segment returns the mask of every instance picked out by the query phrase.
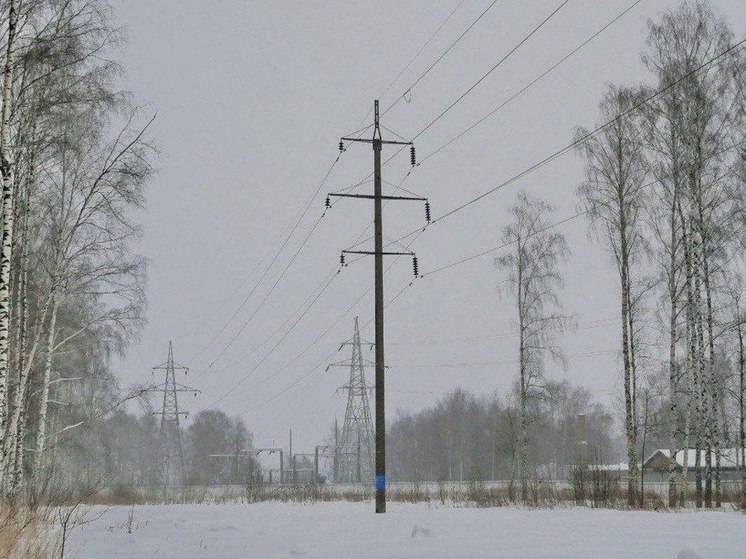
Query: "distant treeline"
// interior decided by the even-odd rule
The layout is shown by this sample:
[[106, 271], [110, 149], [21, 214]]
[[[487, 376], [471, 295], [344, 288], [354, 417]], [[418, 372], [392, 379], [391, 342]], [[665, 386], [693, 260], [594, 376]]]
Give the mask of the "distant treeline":
[[[65, 477], [65, 486], [86, 487], [104, 482], [108, 487], [143, 487], [163, 484], [163, 458], [160, 453], [160, 418], [151, 414], [135, 414], [118, 409], [93, 427], [81, 429], [75, 437], [61, 447], [57, 460]], [[245, 484], [251, 472], [257, 472], [257, 463], [244, 452], [252, 446], [252, 435], [239, 417], [232, 418], [220, 410], [204, 410], [190, 418], [180, 434], [184, 451], [184, 482], [192, 485]], [[179, 460], [175, 455], [169, 467], [178, 483], [182, 482]], [[177, 437], [176, 433], [166, 431], [170, 437]]]
[[[518, 479], [518, 408], [514, 397], [477, 396], [459, 388], [443, 397], [433, 406], [416, 413], [399, 411], [391, 426], [388, 437], [389, 468], [391, 479], [413, 481]], [[531, 399], [529, 407], [529, 460], [535, 478], [564, 479], [567, 467], [576, 463], [578, 456], [577, 434], [578, 414], [586, 414], [588, 458], [601, 463], [617, 462], [621, 447], [613, 432], [613, 418], [603, 405], [592, 402], [590, 391], [567, 382], [546, 381], [544, 388], [545, 397]]]

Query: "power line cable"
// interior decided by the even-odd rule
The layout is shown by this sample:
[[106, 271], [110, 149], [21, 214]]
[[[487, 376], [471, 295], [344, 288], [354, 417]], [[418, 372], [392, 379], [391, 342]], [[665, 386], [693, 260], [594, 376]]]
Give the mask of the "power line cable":
[[[595, 32], [587, 39], [536, 78], [514, 94], [507, 100], [474, 123], [460, 133], [420, 160], [415, 168], [419, 166], [432, 157], [443, 150], [462, 137], [517, 98], [578, 52], [614, 24], [636, 6], [644, 0], [637, 0], [629, 6], [601, 28]], [[363, 180], [341, 190], [346, 191], [352, 190], [370, 181], [371, 173]], [[387, 164], [406, 148], [401, 148], [384, 161], [383, 165]], [[414, 169], [413, 167], [399, 183], [399, 187], [404, 183]]]
[[[479, 336], [449, 338], [441, 339], [411, 340], [405, 340], [390, 342], [386, 345], [391, 345], [395, 346], [400, 345], [406, 346], [411, 345], [438, 345], [446, 343], [453, 343], [457, 344], [466, 343], [488, 341], [492, 342], [497, 341], [503, 341], [515, 339], [518, 335], [514, 333], [506, 334], [508, 333], [500, 334], [487, 334]], [[619, 316], [611, 318], [580, 322], [576, 327], [561, 328], [556, 331], [560, 333], [571, 333], [585, 330], [606, 327], [614, 324], [619, 320]]]
[[[296, 229], [315, 198], [325, 183], [334, 167], [339, 160], [341, 153], [339, 154], [310, 199], [293, 227], [270, 264], [256, 283], [248, 295], [237, 308], [231, 317], [218, 332], [211, 339], [195, 356], [192, 360], [198, 358], [206, 349], [212, 345], [227, 328], [246, 304], [268, 272], [271, 267], [274, 263]], [[383, 94], [384, 96], [399, 78], [414, 61], [440, 31], [451, 18], [458, 8], [463, 4], [464, 0], [460, 0], [439, 27], [435, 30], [424, 44], [420, 48], [411, 60], [405, 66], [386, 88]], [[219, 359], [234, 342], [238, 335], [220, 352], [216, 359], [209, 365], [208, 370], [214, 365], [215, 360]], [[368, 125], [356, 131], [355, 133], [363, 131], [372, 125]], [[445, 54], [445, 52], [430, 68], [434, 67]], [[247, 324], [245, 323], [239, 331], [239, 335], [244, 330]], [[487, 11], [495, 4], [497, 0], [495, 0], [482, 15]], [[353, 186], [349, 188], [354, 188], [365, 182]], [[308, 237], [304, 240], [303, 245], [307, 242]], [[269, 294], [265, 298], [262, 303], [268, 298]], [[475, 25], [472, 24], [469, 29]], [[256, 314], [256, 310], [252, 317]]]
[[[242, 377], [226, 392], [211, 403], [209, 407], [212, 407], [222, 401], [231, 394], [261, 366], [272, 354], [294, 329], [300, 321], [303, 318], [325, 290], [324, 288], [314, 299], [311, 304], [296, 320], [291, 327], [273, 346], [262, 358], [259, 362]], [[326, 286], [330, 285], [337, 276], [335, 273], [326, 285]]]
[[[296, 309], [291, 313], [287, 319], [259, 344], [233, 362], [216, 369], [212, 369], [212, 372], [215, 373], [230, 369], [239, 364], [251, 356], [268, 343], [290, 323], [309, 303], [315, 296], [319, 290], [324, 290], [326, 285], [333, 275], [338, 274], [336, 269], [329, 274], [328, 273]], [[195, 377], [199, 378], [207, 372], [207, 369]]]
[[[693, 74], [705, 68], [717, 60], [740, 47], [746, 40], [742, 40], [709, 60], [666, 87], [662, 88], [630, 109], [618, 115], [610, 121], [600, 126], [582, 138], [572, 143], [555, 153], [494, 188], [437, 218], [440, 221], [478, 201], [488, 196], [497, 190], [548, 163], [609, 126], [621, 118], [640, 108]], [[416, 234], [418, 238], [425, 228], [420, 228], [396, 240], [397, 242]], [[274, 399], [299, 382], [313, 371], [313, 369], [290, 386], [275, 395], [270, 399]], [[387, 305], [393, 303], [413, 282], [409, 282]], [[588, 212], [581, 212], [576, 217]], [[364, 327], [370, 324], [370, 320]], [[266, 401], [259, 405], [264, 405]]]
[[581, 50], [644, 0], [636, 0], [601, 28], [595, 32], [571, 51], [548, 68], [542, 73], [502, 103], [458, 134], [424, 157], [418, 162], [421, 164], [455, 142], [489, 118], [498, 112], [518, 97], [524, 93]]
[[[402, 68], [396, 76], [379, 96], [378, 99], [383, 99], [393, 86], [399, 79], [409, 68], [424, 50], [452, 17], [455, 13], [463, 4], [465, 0], [460, 0], [438, 27], [418, 50], [412, 58]], [[362, 132], [374, 125], [370, 124], [351, 133], [345, 135], [350, 137]], [[371, 108], [363, 119], [362, 123], [369, 118], [373, 109]]]
[[457, 98], [445, 109], [414, 136], [413, 140], [417, 138], [431, 127], [468, 95], [499, 67], [536, 33], [565, 6], [569, 3], [570, 0], [565, 0], [556, 8], [543, 20], [527, 35], [515, 46], [507, 53], [487, 72], [482, 76], [471, 86]]
[[287, 264], [268, 291], [249, 317], [244, 321], [239, 329], [229, 342], [227, 343], [209, 365], [200, 375], [201, 376], [208, 371], [212, 369], [215, 364], [237, 340], [239, 337], [252, 321], [272, 294], [305, 246], [325, 215], [323, 213], [312, 227]]
[[[274, 249], [279, 246], [286, 233], [290, 230], [292, 223], [289, 223], [283, 230], [277, 241], [276, 247], [269, 247], [264, 254], [258, 265], [256, 265], [248, 276], [236, 286], [232, 292], [228, 295], [218, 307], [218, 309], [212, 314], [216, 317], [221, 316], [226, 307], [233, 301], [234, 297], [248, 285], [251, 280], [255, 278], [255, 277], [264, 266], [274, 252]], [[200, 352], [195, 356], [195, 360], [202, 353]]]
[[[586, 141], [604, 130], [622, 118], [638, 110], [656, 98], [723, 57], [728, 55], [742, 46], [746, 39], [744, 39], [711, 58], [675, 81], [664, 87], [659, 89], [632, 107], [622, 112], [610, 120], [558, 150], [543, 159], [495, 186], [439, 216], [426, 225], [425, 229], [443, 220], [488, 197], [503, 188], [526, 176], [572, 150]], [[423, 228], [418, 228], [396, 239], [397, 241], [401, 241], [421, 231]]]
[[[373, 288], [375, 284], [371, 283], [365, 291], [325, 330], [309, 345], [298, 354], [294, 358], [272, 374], [251, 386], [237, 393], [239, 395], [254, 389], [261, 384], [277, 376], [288, 367], [313, 348], [344, 318], [348, 315], [351, 311]], [[321, 362], [311, 369], [305, 374], [290, 385], [259, 405], [252, 407], [249, 411], [257, 408], [275, 399], [296, 385], [323, 365], [329, 362], [336, 352], [335, 350]], [[236, 388], [246, 380], [256, 369], [256, 367], [250, 371], [232, 387], [229, 391], [224, 394], [217, 400], [210, 405], [213, 406], [235, 392]], [[398, 298], [412, 283], [412, 281], [384, 306], [385, 309]], [[394, 266], [401, 256], [396, 256], [384, 270], [384, 275]], [[362, 327], [364, 328], [373, 320], [371, 319]], [[413, 244], [418, 237], [415, 237], [409, 244]]]
[[[314, 200], [325, 184], [339, 160], [341, 156], [341, 151], [333, 161], [315, 190], [306, 203], [279, 247], [276, 251], [271, 261], [259, 278], [254, 284], [247, 296], [243, 299], [229, 319], [224, 324], [220, 329], [190, 360], [192, 362], [204, 353], [224, 332], [248, 302], [275, 263], [297, 229], [311, 206]], [[308, 236], [303, 243], [304, 245], [308, 240]]]
[[[330, 331], [369, 293], [373, 286], [371, 285], [343, 314], [339, 316], [337, 320], [320, 335], [308, 346], [294, 357], [293, 359], [269, 376], [262, 379], [253, 385], [235, 394], [236, 396], [252, 390], [267, 381], [275, 377], [313, 348], [317, 346], [318, 342]], [[242, 377], [226, 392], [211, 404], [212, 407], [229, 396], [235, 393], [236, 389], [252, 375], [258, 368], [261, 363], [251, 369]], [[279, 345], [279, 341], [272, 349], [273, 351]], [[287, 336], [292, 330], [289, 330], [283, 338]], [[261, 362], [263, 362], [269, 355], [268, 353]]]
[[[502, 58], [488, 73], [484, 75], [463, 94], [423, 129], [419, 132], [417, 136], [421, 135], [423, 133], [452, 108], [462, 99], [476, 87], [491, 73], [505, 61], [510, 56], [520, 48], [520, 46], [528, 40], [532, 36], [561, 9], [570, 1], [566, 0], [561, 4], [548, 16], [528, 35], [517, 45]], [[588, 42], [594, 38], [633, 7], [642, 0], [639, 0], [624, 12], [618, 16], [598, 32], [594, 34], [591, 38], [566, 57], [563, 61], [573, 54]], [[412, 232], [406, 236], [399, 239], [394, 240], [395, 243], [401, 241], [402, 239], [412, 235]], [[441, 219], [445, 216], [442, 216], [438, 219]], [[437, 62], [442, 58], [443, 54]], [[387, 161], [391, 161], [390, 157]], [[495, 3], [493, 2], [490, 7]], [[472, 25], [469, 29], [474, 26]], [[395, 153], [392, 157], [396, 155]]]
[[[487, 76], [493, 72], [511, 56], [564, 6], [570, 0], [566, 0], [557, 8], [515, 46], [494, 66], [474, 84], [434, 119], [416, 134], [413, 140], [417, 138], [433, 125], [483, 81]], [[503, 104], [504, 105], [513, 100], [555, 68], [578, 51], [630, 10], [642, 0], [637, 0], [633, 5], [619, 15], [602, 29], [598, 31], [581, 45], [568, 55], [561, 61], [512, 97], [509, 101]], [[346, 192], [351, 191], [360, 186], [369, 182], [372, 175], [370, 172], [365, 178], [354, 184], [340, 190], [340, 192]], [[407, 146], [402, 146], [384, 161], [382, 165], [385, 165], [400, 154]], [[401, 186], [411, 174], [412, 170], [410, 170], [395, 188], [401, 188]], [[468, 31], [495, 3], [494, 1], [467, 30]], [[473, 128], [480, 123], [477, 123], [462, 133], [457, 137], [461, 137]], [[382, 117], [394, 106], [392, 105], [382, 113]], [[389, 131], [403, 139], [400, 135], [386, 128]], [[430, 67], [430, 70], [445, 54]], [[415, 82], [415, 85], [429, 70]], [[441, 146], [438, 151], [443, 149], [447, 146]], [[501, 108], [502, 106], [494, 110], [492, 114]], [[488, 115], [481, 120], [484, 120], [492, 115]], [[435, 154], [431, 153], [426, 159]], [[403, 94], [397, 101], [404, 97]], [[459, 138], [454, 138], [450, 143]], [[455, 42], [449, 49], [455, 45]], [[424, 162], [424, 158], [420, 163]], [[370, 227], [371, 223], [366, 229]]]
[[[505, 360], [496, 360], [472, 362], [447, 363], [425, 364], [397, 365], [386, 365], [393, 369], [413, 369], [424, 368], [428, 369], [445, 368], [453, 368], [476, 367], [498, 365], [515, 363], [519, 362], [519, 359], [509, 359]], [[620, 353], [618, 349], [602, 350], [590, 351], [566, 355], [565, 357], [569, 359], [584, 357], [592, 357], [616, 353]]]
[[493, 0], [488, 6], [466, 29], [422, 74], [390, 105], [382, 112], [381, 117], [383, 117], [411, 92], [413, 88], [417, 86], [422, 79], [429, 74], [436, 65], [455, 47], [488, 12], [499, 0]]
[[[237, 393], [239, 395], [252, 390], [270, 379], [274, 378], [291, 365], [311, 349], [317, 346], [318, 342], [330, 332], [375, 286], [371, 284], [326, 330], [325, 330], [308, 346], [298, 354], [289, 362], [269, 376], [259, 381], [253, 385]], [[297, 325], [300, 320], [316, 301], [320, 297], [320, 293], [306, 310], [283, 336], [271, 349], [268, 354], [263, 357], [261, 361], [233, 385], [230, 389], [217, 399], [210, 404], [211, 407], [233, 394], [238, 387], [249, 378], [290, 333]], [[384, 274], [394, 266], [401, 256], [397, 256], [392, 261], [390, 265], [384, 270]], [[400, 296], [403, 290], [385, 305], [384, 309]], [[410, 241], [410, 246], [415, 242], [418, 236]], [[334, 274], [333, 279], [339, 274]], [[333, 357], [333, 352], [329, 358]], [[412, 282], [408, 283], [411, 287]], [[367, 325], [372, 321], [368, 321]]]
[[[501, 244], [457, 260], [422, 274], [422, 278], [430, 276], [453, 268], [508, 247], [516, 243], [515, 239]], [[586, 208], [562, 219], [548, 224], [531, 235], [538, 234], [565, 224], [588, 214], [592, 211], [592, 208]], [[718, 156], [730, 150], [738, 148], [746, 142], [746, 140], [742, 140], [709, 156], [704, 161]], [[643, 189], [659, 183], [662, 178], [658, 178], [645, 184], [639, 188]]]
[[[478, 86], [484, 80], [506, 61], [509, 58], [527, 41], [535, 34], [557, 13], [571, 0], [565, 0], [527, 35], [495, 64], [488, 72], [483, 75], [462, 94], [433, 119], [412, 138], [412, 142], [418, 138], [438, 121]], [[383, 162], [383, 166], [400, 154], [407, 146], [403, 146]], [[369, 179], [372, 174], [371, 172], [363, 181]], [[386, 114], [391, 107], [383, 112], [381, 116]], [[413, 172], [410, 170], [407, 176]]]

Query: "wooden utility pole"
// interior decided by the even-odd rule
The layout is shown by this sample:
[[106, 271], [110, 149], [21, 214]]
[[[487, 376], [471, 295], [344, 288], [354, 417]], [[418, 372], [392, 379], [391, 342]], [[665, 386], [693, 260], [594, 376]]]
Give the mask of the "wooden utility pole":
[[374, 195], [343, 193], [330, 193], [329, 196], [372, 199], [374, 203], [374, 252], [366, 251], [348, 250], [342, 251], [341, 263], [344, 264], [344, 254], [357, 254], [374, 255], [375, 301], [375, 466], [376, 513], [384, 513], [386, 509], [386, 464], [385, 441], [385, 406], [384, 399], [385, 389], [384, 326], [384, 308], [383, 257], [387, 255], [411, 255], [414, 261], [415, 275], [417, 275], [417, 260], [412, 252], [383, 252], [383, 233], [382, 200], [414, 200], [428, 202], [424, 197], [384, 196], [382, 192], [381, 161], [381, 152], [384, 144], [411, 146], [412, 165], [415, 165], [413, 142], [403, 141], [382, 140], [379, 118], [379, 100], [374, 100], [374, 127], [372, 139], [342, 137], [340, 143], [340, 150], [344, 150], [344, 142], [362, 142], [372, 144], [374, 159]]
[[[384, 346], [384, 295], [383, 272], [383, 243], [381, 159], [382, 141], [379, 123], [379, 104], [377, 99], [374, 104], [374, 110], [375, 114], [373, 143], [374, 161], [374, 200], [375, 302], [375, 437], [376, 441], [375, 464], [376, 513], [384, 513], [386, 509], [386, 497], [385, 410], [384, 391], [385, 373]], [[358, 445], [358, 464], [359, 462], [359, 443]]]

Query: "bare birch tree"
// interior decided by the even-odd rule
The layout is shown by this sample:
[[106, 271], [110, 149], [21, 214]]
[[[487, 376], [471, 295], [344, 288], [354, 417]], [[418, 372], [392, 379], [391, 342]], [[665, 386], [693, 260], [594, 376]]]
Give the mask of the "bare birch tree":
[[[36, 441], [36, 472], [40, 471], [46, 442], [48, 404], [53, 362], [55, 352], [84, 332], [95, 326], [133, 331], [142, 321], [144, 260], [132, 252], [132, 243], [139, 235], [139, 229], [132, 221], [133, 212], [143, 205], [143, 189], [152, 171], [151, 163], [153, 149], [147, 139], [148, 125], [141, 129], [133, 128], [134, 112], [120, 131], [108, 141], [97, 123], [86, 126], [87, 131], [82, 133], [74, 129], [77, 142], [63, 142], [58, 153], [59, 172], [49, 177], [45, 188], [47, 212], [43, 219], [47, 225], [43, 244], [47, 250], [45, 264], [48, 286], [47, 300], [50, 310]], [[89, 301], [88, 312], [82, 315], [82, 323], [58, 339], [57, 312], [62, 303]]]
[[[7, 397], [9, 378], [11, 299], [10, 285], [13, 238], [13, 230], [15, 181], [14, 177], [15, 157], [11, 143], [11, 124], [15, 62], [14, 57], [16, 45], [18, 17], [18, 7], [15, 0], [9, 0], [3, 14], [4, 19], [7, 13], [7, 32], [2, 80], [2, 96], [0, 110], [0, 173], [2, 180], [2, 193], [0, 207], [0, 215], [2, 222], [0, 241], [0, 437], [4, 441], [7, 428]], [[5, 463], [5, 444], [0, 444], [0, 477]]]
[[741, 507], [746, 509], [746, 311], [743, 304], [743, 292], [742, 283], [739, 283], [731, 293], [732, 301], [733, 325], [732, 330], [736, 343], [736, 358], [737, 380], [735, 392], [737, 407], [737, 418], [738, 423], [736, 439], [737, 459], [737, 465], [740, 471], [741, 481]]
[[[109, 56], [121, 39], [108, 0], [26, 0], [0, 3], [3, 14], [12, 14], [10, 32], [2, 35], [3, 101], [2, 109], [3, 199], [12, 198], [3, 208], [2, 257], [0, 261], [0, 417], [0, 485], [8, 495], [20, 488], [29, 450], [23, 446], [30, 441], [45, 447], [49, 422], [48, 408], [58, 379], [52, 378], [91, 336], [99, 348], [121, 350], [142, 322], [144, 261], [133, 249], [139, 232], [134, 219], [142, 203], [142, 189], [151, 173], [152, 149], [145, 129], [135, 125], [127, 94], [116, 91], [120, 67]], [[115, 124], [125, 112], [125, 124]], [[36, 449], [36, 463], [43, 453]]]
[[628, 497], [630, 507], [638, 504], [637, 491], [639, 480], [637, 444], [638, 427], [636, 418], [637, 366], [634, 337], [638, 329], [636, 308], [640, 300], [634, 292], [634, 268], [642, 259], [645, 242], [642, 227], [644, 209], [648, 195], [644, 187], [647, 173], [638, 115], [630, 114], [619, 117], [636, 104], [636, 93], [624, 88], [611, 87], [602, 99], [599, 109], [601, 122], [612, 121], [601, 133], [590, 137], [585, 129], [579, 129], [575, 135], [582, 140], [580, 147], [586, 163], [585, 169], [586, 181], [577, 189], [580, 199], [587, 212], [595, 232], [606, 244], [615, 264], [619, 278], [621, 317], [621, 352], [623, 364], [626, 443], [629, 472]]
[[[684, 2], [680, 7], [665, 14], [660, 23], [649, 23], [648, 49], [643, 60], [656, 77], [660, 89], [675, 84], [649, 111], [652, 124], [650, 148], [659, 164], [655, 171], [669, 214], [670, 238], [661, 244], [669, 259], [668, 292], [670, 311], [671, 422], [676, 418], [676, 342], [679, 338], [676, 322], [681, 308], [685, 310], [684, 341], [687, 412], [685, 446], [689, 447], [689, 429], [694, 428], [696, 492], [698, 505], [711, 506], [713, 480], [716, 487], [715, 503], [719, 503], [719, 451], [722, 435], [718, 405], [722, 384], [715, 367], [717, 315], [713, 302], [721, 285], [732, 246], [731, 235], [727, 234], [737, 212], [733, 205], [734, 197], [726, 195], [732, 158], [738, 153], [730, 149], [743, 140], [743, 97], [740, 84], [743, 74], [743, 59], [737, 52], [702, 71], [693, 71], [731, 46], [732, 35], [725, 21], [715, 15], [705, 2]], [[676, 286], [676, 262], [683, 271], [683, 283]], [[711, 461], [713, 454], [717, 457], [714, 471]], [[704, 457], [704, 478], [700, 461]], [[672, 453], [675, 445], [672, 432]]]
[[563, 313], [559, 293], [564, 281], [558, 267], [569, 259], [569, 249], [562, 233], [548, 231], [549, 219], [554, 207], [544, 201], [530, 198], [524, 193], [520, 193], [511, 211], [513, 222], [504, 228], [502, 237], [504, 242], [511, 245], [510, 252], [496, 259], [496, 265], [506, 274], [507, 290], [515, 305], [517, 316], [519, 367], [517, 383], [519, 418], [517, 451], [520, 465], [521, 498], [526, 502], [528, 495], [528, 430], [530, 401], [543, 391], [542, 378], [547, 357], [561, 361], [563, 356], [555, 343], [556, 332], [568, 324], [570, 318]]

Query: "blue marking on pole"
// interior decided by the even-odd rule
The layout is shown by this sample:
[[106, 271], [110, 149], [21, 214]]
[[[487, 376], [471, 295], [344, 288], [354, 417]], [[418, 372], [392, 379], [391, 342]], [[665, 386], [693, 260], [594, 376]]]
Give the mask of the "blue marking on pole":
[[375, 482], [376, 491], [377, 490], [385, 490], [386, 484], [386, 480], [385, 475], [376, 475]]

